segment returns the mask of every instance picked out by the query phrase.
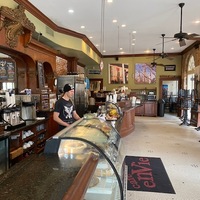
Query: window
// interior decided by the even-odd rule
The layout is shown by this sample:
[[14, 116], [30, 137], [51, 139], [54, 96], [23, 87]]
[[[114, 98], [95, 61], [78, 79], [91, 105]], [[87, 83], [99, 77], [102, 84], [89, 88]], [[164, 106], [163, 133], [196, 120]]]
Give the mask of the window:
[[190, 56], [188, 64], [188, 72], [194, 71], [195, 66], [194, 57], [192, 56]]
[[14, 83], [12, 82], [3, 82], [2, 85], [2, 89], [5, 91], [14, 89]]

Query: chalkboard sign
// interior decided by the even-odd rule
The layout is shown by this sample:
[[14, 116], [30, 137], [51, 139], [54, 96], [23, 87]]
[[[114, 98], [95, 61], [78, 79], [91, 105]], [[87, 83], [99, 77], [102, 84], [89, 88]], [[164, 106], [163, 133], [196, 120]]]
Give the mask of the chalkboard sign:
[[43, 62], [39, 61], [37, 61], [38, 76], [39, 88], [44, 88], [45, 86], [45, 80], [44, 73]]
[[4, 58], [1, 58], [0, 61], [0, 79], [1, 83], [3, 81], [9, 81], [13, 82], [15, 79], [15, 62], [13, 60]]

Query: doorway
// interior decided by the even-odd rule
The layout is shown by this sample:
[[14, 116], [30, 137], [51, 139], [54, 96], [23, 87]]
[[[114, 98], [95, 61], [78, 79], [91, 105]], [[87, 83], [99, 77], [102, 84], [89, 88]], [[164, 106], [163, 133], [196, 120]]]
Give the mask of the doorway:
[[174, 76], [172, 77], [168, 76], [166, 77], [160, 77], [160, 81], [159, 86], [160, 90], [159, 91], [159, 99], [163, 99], [165, 102], [165, 107], [164, 105], [165, 111], [165, 113], [169, 113], [174, 114], [172, 113], [177, 113], [178, 116], [177, 104], [178, 96], [178, 91], [180, 90], [181, 86], [181, 77], [179, 76]]

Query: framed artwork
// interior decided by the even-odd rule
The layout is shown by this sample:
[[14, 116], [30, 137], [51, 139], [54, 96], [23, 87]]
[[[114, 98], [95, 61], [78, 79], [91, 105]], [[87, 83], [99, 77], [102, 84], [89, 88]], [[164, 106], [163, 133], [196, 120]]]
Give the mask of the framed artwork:
[[142, 84], [148, 84], [146, 83], [151, 84], [156, 83], [156, 66], [153, 66], [149, 64], [143, 63], [136, 63], [135, 66], [135, 83]]
[[116, 64], [109, 64], [109, 83], [112, 84], [127, 84], [128, 82], [128, 64], [120, 63]]

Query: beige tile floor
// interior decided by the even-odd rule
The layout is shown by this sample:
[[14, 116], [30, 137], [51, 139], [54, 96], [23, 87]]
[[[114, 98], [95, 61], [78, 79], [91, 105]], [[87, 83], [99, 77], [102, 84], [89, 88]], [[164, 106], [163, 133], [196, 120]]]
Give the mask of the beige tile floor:
[[135, 122], [135, 128], [134, 132], [122, 139], [122, 154], [125, 155], [146, 156], [153, 157], [160, 157], [164, 165], [173, 186], [176, 194], [172, 194], [160, 193], [149, 192], [127, 191], [127, 200], [200, 200], [200, 135], [200, 131], [195, 130], [195, 127], [189, 126], [184, 125], [180, 126], [181, 122], [179, 118], [174, 115], [165, 114], [164, 117], [136, 117]]

